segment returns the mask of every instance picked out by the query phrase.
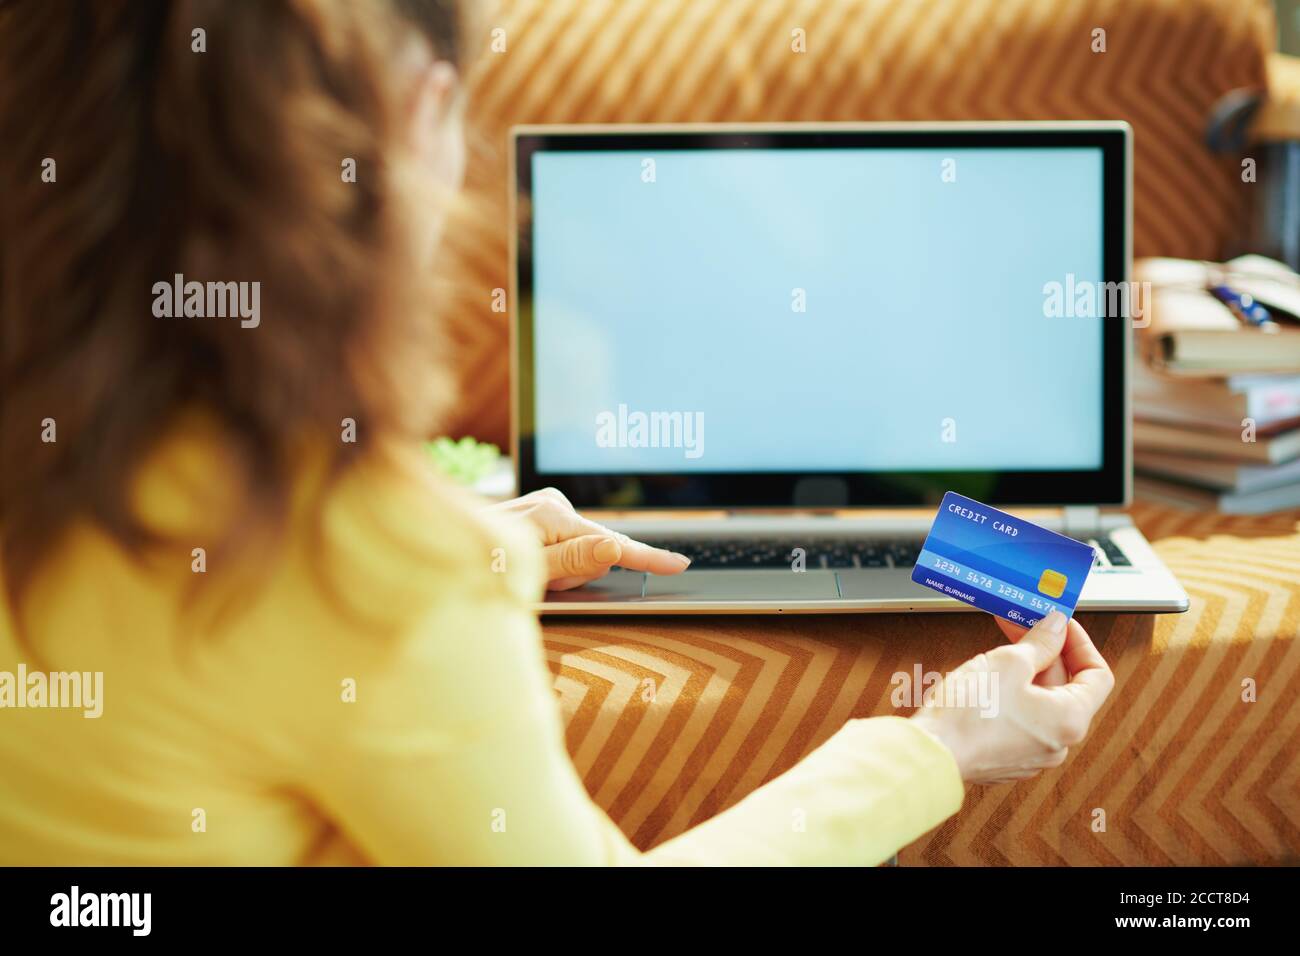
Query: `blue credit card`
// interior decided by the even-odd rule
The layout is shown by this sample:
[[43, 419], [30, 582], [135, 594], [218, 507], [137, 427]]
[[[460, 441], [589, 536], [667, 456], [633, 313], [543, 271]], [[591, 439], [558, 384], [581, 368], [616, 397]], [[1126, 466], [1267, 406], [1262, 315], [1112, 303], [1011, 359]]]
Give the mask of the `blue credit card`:
[[1092, 547], [953, 492], [946, 493], [913, 570], [912, 581], [1028, 628], [1055, 609], [1071, 617], [1096, 556]]

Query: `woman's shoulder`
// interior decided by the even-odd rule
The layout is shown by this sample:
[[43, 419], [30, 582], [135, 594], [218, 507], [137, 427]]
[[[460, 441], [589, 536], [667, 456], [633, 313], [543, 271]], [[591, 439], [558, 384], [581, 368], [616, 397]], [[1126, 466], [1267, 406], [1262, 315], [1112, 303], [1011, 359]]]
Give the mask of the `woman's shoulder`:
[[541, 548], [517, 520], [486, 509], [484, 501], [440, 476], [418, 448], [377, 454], [357, 463], [328, 487], [321, 502], [299, 510], [295, 538], [304, 561], [315, 563], [325, 591], [365, 617], [404, 618], [421, 614], [435, 604], [475, 600], [503, 601], [531, 606], [544, 587]]
[[223, 598], [226, 585], [267, 601], [266, 609], [334, 622], [341, 628], [371, 633], [391, 627], [402, 628], [435, 609], [454, 612], [458, 606], [489, 601], [531, 608], [544, 586], [541, 546], [515, 518], [486, 509], [486, 502], [440, 475], [418, 444], [370, 449], [340, 466], [318, 445], [299, 447], [288, 499], [278, 517], [251, 509], [235, 478], [237, 459], [220, 429], [203, 417], [193, 417], [176, 428], [141, 465], [132, 488], [134, 513], [152, 537], [171, 544], [158, 567], [162, 586], [188, 586], [189, 573], [163, 573], [163, 568], [190, 570], [190, 562], [168, 558], [179, 548], [188, 555], [191, 543], [228, 542], [211, 563], [229, 574], [217, 573], [209, 593]]

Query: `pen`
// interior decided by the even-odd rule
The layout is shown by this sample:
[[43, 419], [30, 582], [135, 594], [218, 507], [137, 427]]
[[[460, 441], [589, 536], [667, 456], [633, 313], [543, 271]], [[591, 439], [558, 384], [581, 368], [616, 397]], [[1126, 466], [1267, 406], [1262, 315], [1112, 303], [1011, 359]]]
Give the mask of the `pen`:
[[1268, 310], [1254, 299], [1249, 293], [1239, 292], [1223, 284], [1216, 284], [1209, 287], [1208, 291], [1226, 306], [1242, 324], [1268, 332], [1276, 332], [1278, 327]]

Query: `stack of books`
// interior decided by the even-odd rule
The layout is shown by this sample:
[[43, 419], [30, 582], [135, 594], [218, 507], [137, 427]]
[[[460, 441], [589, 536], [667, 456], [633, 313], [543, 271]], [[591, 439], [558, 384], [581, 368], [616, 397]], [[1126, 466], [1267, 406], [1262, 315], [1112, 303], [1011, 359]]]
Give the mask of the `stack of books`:
[[[1150, 325], [1138, 331], [1140, 348], [1133, 380], [1135, 490], [1139, 498], [1236, 514], [1253, 514], [1300, 507], [1300, 276], [1277, 263], [1250, 255], [1220, 266], [1174, 260], [1147, 260], [1139, 264], [1135, 278], [1150, 283], [1147, 306]], [[1207, 290], [1216, 285], [1264, 305], [1270, 320], [1264, 325], [1252, 324], [1235, 308]]]

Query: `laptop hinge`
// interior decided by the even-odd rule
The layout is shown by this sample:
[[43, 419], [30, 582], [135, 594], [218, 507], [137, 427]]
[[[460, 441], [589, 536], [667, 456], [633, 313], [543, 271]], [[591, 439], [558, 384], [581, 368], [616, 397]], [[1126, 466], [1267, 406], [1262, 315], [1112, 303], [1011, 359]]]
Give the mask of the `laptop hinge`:
[[1068, 537], [1085, 540], [1102, 537], [1101, 516], [1101, 510], [1098, 506], [1078, 505], [1063, 507], [1063, 531]]

